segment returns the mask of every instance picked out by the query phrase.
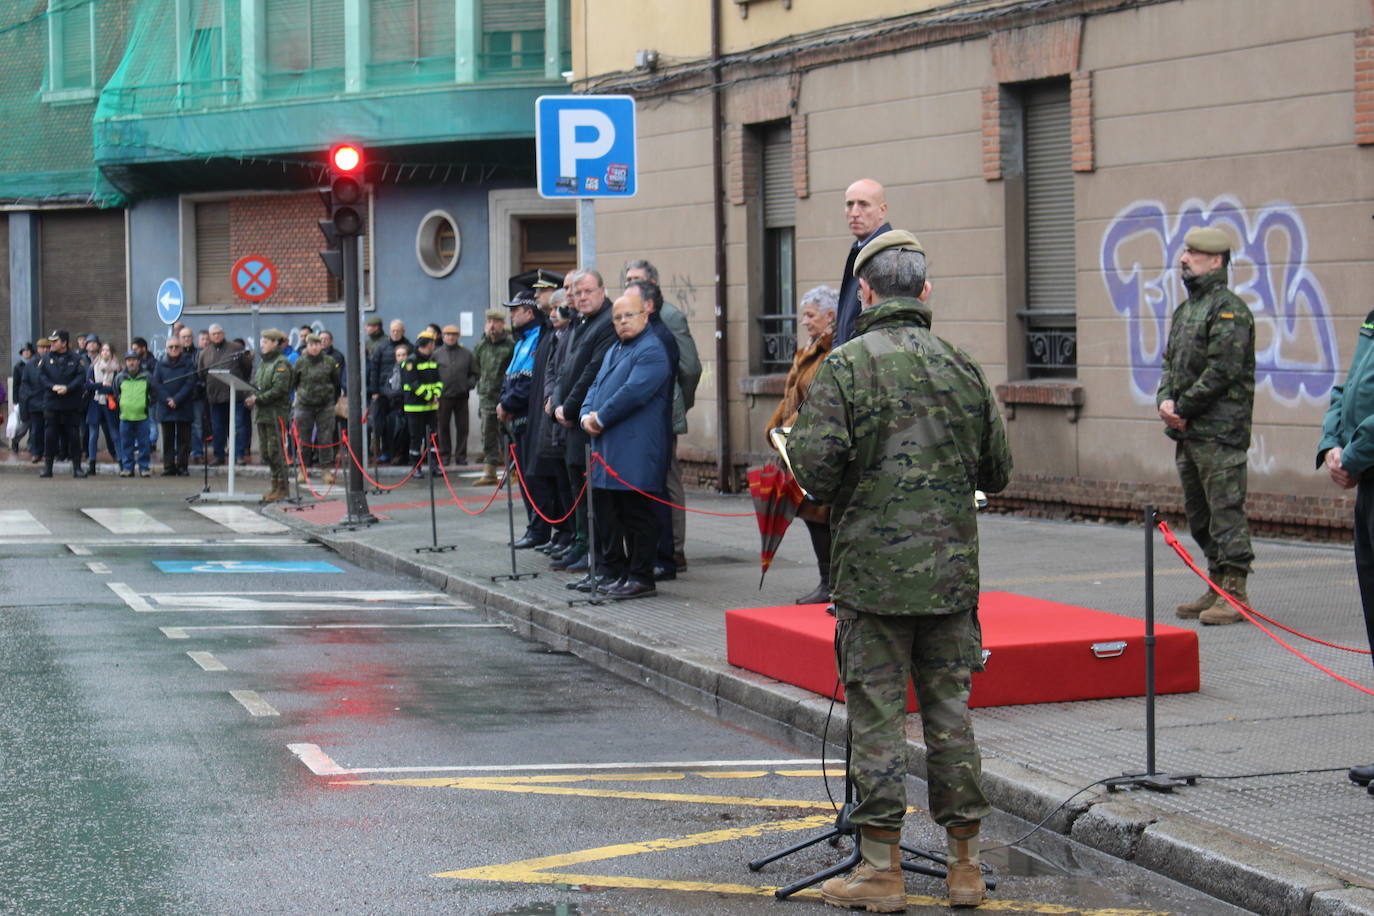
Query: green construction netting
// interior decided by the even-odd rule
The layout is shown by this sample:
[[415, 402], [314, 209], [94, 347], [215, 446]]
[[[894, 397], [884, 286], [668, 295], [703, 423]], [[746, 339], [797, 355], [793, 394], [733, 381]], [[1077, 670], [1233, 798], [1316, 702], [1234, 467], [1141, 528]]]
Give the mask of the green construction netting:
[[[397, 144], [424, 145], [455, 139], [491, 140], [516, 133], [511, 122], [460, 114], [446, 126], [418, 101], [426, 90], [549, 85], [545, 48], [551, 34], [559, 42], [558, 69], [568, 68], [568, 0], [561, 1], [559, 21], [548, 28], [544, 0], [161, 0], [6, 0], [0, 3], [0, 113], [6, 124], [0, 168], [0, 200], [72, 200], [111, 206], [125, 202], [130, 170], [145, 164], [234, 159], [260, 164], [276, 155], [293, 164], [319, 141], [301, 122], [333, 120], [332, 128], [354, 128]], [[471, 66], [457, 41], [469, 31], [476, 36]], [[495, 95], [521, 106], [524, 98]]]

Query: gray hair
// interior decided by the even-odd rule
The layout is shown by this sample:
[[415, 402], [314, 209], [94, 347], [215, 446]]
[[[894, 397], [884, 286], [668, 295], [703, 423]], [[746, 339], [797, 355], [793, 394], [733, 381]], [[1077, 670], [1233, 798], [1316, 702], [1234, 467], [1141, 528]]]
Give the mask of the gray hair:
[[208, 326], [208, 330], [211, 334], [217, 331], [221, 332], [225, 331], [222, 325], [217, 323], [212, 323]]
[[801, 297], [799, 304], [799, 311], [805, 310], [809, 306], [813, 306], [820, 312], [836, 312], [838, 307], [838, 291], [826, 285], [821, 285], [806, 291]]
[[590, 275], [596, 282], [599, 287], [604, 287], [604, 280], [600, 272], [592, 268], [580, 268], [575, 270], [572, 274], [573, 278], [570, 285], [575, 285], [583, 278]]
[[899, 297], [918, 297], [923, 290], [926, 281], [927, 267], [926, 257], [923, 253], [895, 248], [889, 248], [874, 255], [858, 270], [858, 277], [863, 279], [880, 299]]
[[552, 294], [550, 298], [550, 303], [552, 307], [558, 307], [564, 305], [569, 298], [567, 290], [562, 288], [557, 288]]
[[640, 269], [644, 270], [647, 278], [657, 284], [659, 281], [659, 273], [656, 267], [649, 261], [642, 259], [637, 259], [627, 262], [622, 273], [622, 277], [633, 269]]

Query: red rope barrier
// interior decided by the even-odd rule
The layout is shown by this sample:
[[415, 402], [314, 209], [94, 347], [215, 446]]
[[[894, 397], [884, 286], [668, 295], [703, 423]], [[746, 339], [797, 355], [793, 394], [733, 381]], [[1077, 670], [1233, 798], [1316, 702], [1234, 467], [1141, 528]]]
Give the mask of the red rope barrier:
[[[502, 487], [504, 485], [509, 472], [507, 471], [498, 482], [493, 492], [481, 509], [475, 511], [467, 509], [453, 489], [443, 465], [439, 464], [440, 472], [455, 505], [465, 513], [471, 516], [476, 516], [482, 514], [489, 509], [499, 495]], [[437, 448], [434, 434], [431, 434], [431, 443]]]
[[299, 478], [303, 480], [313, 497], [319, 500], [325, 499], [337, 484], [337, 474], [342, 458], [342, 452], [336, 453], [334, 466], [331, 470], [334, 480], [329, 483], [323, 494], [316, 491], [310, 482], [308, 469], [304, 461], [304, 456], [301, 450], [302, 445], [299, 435], [298, 424], [293, 417], [292, 424], [292, 436], [296, 444], [296, 455], [300, 468]]
[[606, 470], [609, 475], [633, 491], [672, 508], [709, 516], [732, 518], [755, 518], [756, 512], [736, 513], [723, 513], [677, 505], [650, 492], [644, 491], [624, 480], [602, 457], [598, 452], [592, 452], [592, 461], [600, 463]]
[[552, 519], [545, 515], [531, 496], [526, 485], [516, 452], [515, 447], [513, 443], [509, 447], [510, 453], [522, 491], [522, 495], [539, 517], [547, 523], [553, 525], [561, 524], [572, 516], [577, 506], [581, 501], [587, 490], [589, 479], [584, 480], [583, 486], [573, 504], [565, 515], [557, 519]]
[[420, 467], [426, 456], [422, 455], [420, 460], [398, 484], [391, 486], [382, 484], [370, 475], [355, 453], [345, 431], [341, 440], [351, 459], [369, 483], [381, 490], [388, 491], [397, 489], [409, 481]]
[[1273, 640], [1314, 667], [1335, 679], [1368, 695], [1374, 696], [1374, 689], [1367, 688], [1332, 671], [1293, 647], [1276, 635], [1255, 618], [1261, 618], [1290, 633], [1329, 647], [1362, 654], [1370, 654], [1369, 650], [1356, 649], [1322, 641], [1293, 630], [1248, 607], [1217, 586], [1197, 565], [1169, 528], [1166, 522], [1160, 521], [1158, 525], [1167, 545], [1174, 549], [1181, 559], [1221, 597], [1233, 606], [1239, 613]]

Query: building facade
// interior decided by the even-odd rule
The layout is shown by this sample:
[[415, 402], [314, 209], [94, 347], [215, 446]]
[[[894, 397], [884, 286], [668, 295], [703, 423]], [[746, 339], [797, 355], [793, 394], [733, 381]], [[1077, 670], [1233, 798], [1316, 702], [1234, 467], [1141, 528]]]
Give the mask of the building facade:
[[[573, 0], [574, 74], [577, 91], [633, 94], [639, 102], [639, 195], [596, 204], [597, 264], [612, 276], [630, 258], [647, 257], [660, 267], [667, 297], [687, 311], [698, 341], [722, 340], [722, 354], [702, 345], [706, 371], [682, 451], [707, 479], [719, 461], [735, 478], [768, 451], [762, 436], [790, 356], [796, 297], [817, 283], [837, 286], [849, 242], [843, 211], [844, 189], [865, 176], [885, 184], [892, 225], [916, 231], [930, 254], [936, 331], [974, 353], [998, 388], [1014, 446], [1017, 474], [1003, 505], [1120, 517], [1135, 516], [1144, 503], [1180, 507], [1172, 449], [1153, 404], [1169, 317], [1184, 295], [1176, 264], [1187, 229], [1206, 222], [1225, 222], [1237, 242], [1231, 284], [1256, 313], [1258, 376], [1250, 470], [1251, 511], [1263, 531], [1346, 527], [1350, 508], [1312, 464], [1321, 418], [1369, 306], [1358, 293], [1371, 282], [1367, 253], [1374, 238], [1374, 6], [1367, 0], [1324, 3], [1295, 18], [1281, 0], [1070, 0], [868, 3], [860, 9], [792, 0], [718, 0], [715, 8], [652, 8], [626, 0]], [[717, 235], [724, 254], [724, 296], [717, 296]], [[720, 233], [715, 224], [717, 166], [724, 212]]]

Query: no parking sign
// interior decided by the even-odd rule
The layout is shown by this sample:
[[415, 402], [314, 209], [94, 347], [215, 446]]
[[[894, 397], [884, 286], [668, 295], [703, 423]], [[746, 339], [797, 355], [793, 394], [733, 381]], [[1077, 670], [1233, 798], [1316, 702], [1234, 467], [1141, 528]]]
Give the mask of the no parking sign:
[[231, 269], [231, 283], [235, 292], [241, 297], [251, 302], [259, 302], [269, 297], [276, 288], [278, 277], [277, 270], [274, 264], [263, 255], [248, 255], [239, 259]]

